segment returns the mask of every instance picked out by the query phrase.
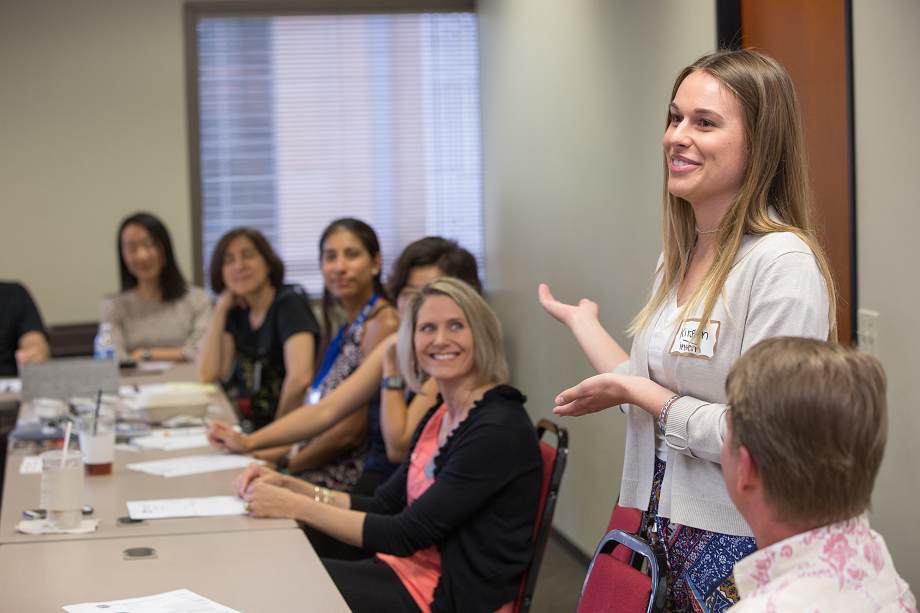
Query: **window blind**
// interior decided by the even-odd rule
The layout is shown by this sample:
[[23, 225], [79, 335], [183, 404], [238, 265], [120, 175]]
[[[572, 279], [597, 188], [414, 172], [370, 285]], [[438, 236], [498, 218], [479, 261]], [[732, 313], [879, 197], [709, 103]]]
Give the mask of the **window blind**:
[[483, 227], [477, 22], [473, 13], [418, 13], [406, 14], [276, 16], [268, 17], [202, 17], [196, 24], [201, 213], [200, 247], [205, 279], [213, 246], [225, 231], [243, 224], [263, 231], [286, 263], [287, 281], [303, 284], [314, 297], [322, 292], [318, 240], [324, 228], [335, 218], [348, 216], [363, 219], [379, 233], [386, 272], [405, 245], [428, 234], [455, 239], [483, 262]]

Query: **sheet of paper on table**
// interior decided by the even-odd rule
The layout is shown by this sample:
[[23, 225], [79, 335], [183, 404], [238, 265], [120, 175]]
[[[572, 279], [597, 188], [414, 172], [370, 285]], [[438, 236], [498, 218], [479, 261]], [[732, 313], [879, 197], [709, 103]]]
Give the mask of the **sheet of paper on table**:
[[143, 449], [156, 449], [170, 451], [175, 450], [196, 448], [209, 446], [205, 432], [207, 428], [201, 427], [185, 428], [158, 430], [153, 431], [147, 436], [133, 438], [130, 443]]
[[21, 474], [42, 474], [42, 462], [41, 457], [37, 455], [23, 457], [20, 465], [19, 472]]
[[214, 496], [212, 497], [168, 499], [159, 499], [136, 501], [127, 501], [128, 515], [134, 520], [222, 516], [243, 515], [247, 513], [244, 501], [236, 496]]
[[174, 477], [244, 468], [252, 463], [264, 464], [263, 461], [246, 456], [225, 454], [208, 454], [206, 455], [194, 455], [168, 459], [126, 464], [128, 469], [164, 477]]
[[210, 600], [187, 589], [182, 589], [173, 591], [141, 597], [121, 600], [66, 605], [62, 608], [69, 613], [97, 613], [101, 610], [113, 610], [122, 613], [240, 613], [240, 612]]
[[0, 378], [0, 393], [4, 393], [17, 394], [21, 393], [21, 379], [17, 378]]

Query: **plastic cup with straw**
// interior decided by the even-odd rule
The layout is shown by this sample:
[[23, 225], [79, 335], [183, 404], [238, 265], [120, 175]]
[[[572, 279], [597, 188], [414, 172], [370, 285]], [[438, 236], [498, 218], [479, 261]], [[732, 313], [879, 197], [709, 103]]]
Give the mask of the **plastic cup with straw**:
[[98, 424], [100, 413], [102, 393], [102, 389], [100, 387], [97, 391], [96, 403], [95, 405], [93, 427], [93, 436], [96, 436], [98, 433]]

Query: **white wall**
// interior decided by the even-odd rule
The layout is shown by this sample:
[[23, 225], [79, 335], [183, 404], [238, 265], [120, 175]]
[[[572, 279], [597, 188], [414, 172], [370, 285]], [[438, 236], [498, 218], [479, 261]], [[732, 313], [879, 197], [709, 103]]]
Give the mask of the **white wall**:
[[0, 278], [25, 280], [49, 323], [97, 320], [99, 296], [118, 289], [115, 236], [119, 219], [141, 208], [159, 214], [170, 228], [180, 266], [187, 274], [191, 272], [191, 241], [186, 129], [182, 12], [180, 0], [4, 0], [0, 5], [0, 132], [3, 142], [0, 153]]
[[855, 99], [859, 306], [879, 311], [879, 353], [888, 377], [889, 437], [885, 460], [875, 488], [872, 524], [885, 538], [900, 573], [915, 589], [920, 591], [920, 530], [916, 530], [920, 509], [916, 492], [920, 491], [920, 413], [918, 407], [920, 364], [914, 332], [920, 323], [920, 256], [916, 234], [920, 224], [920, 152], [920, 127], [915, 120], [920, 96], [917, 61], [920, 56], [920, 3], [915, 0], [889, 0], [882, 4], [868, 0], [853, 0], [853, 40]]
[[[628, 343], [622, 332], [646, 298], [659, 248], [662, 171], [660, 144], [672, 82], [679, 69], [713, 47], [715, 39], [714, 7], [703, 3], [590, 0], [487, 0], [480, 3], [484, 167], [489, 285], [508, 337], [514, 380], [529, 396], [529, 409], [534, 417], [548, 416], [554, 394], [593, 373], [567, 330], [544, 314], [536, 302], [536, 284], [546, 280], [557, 295], [569, 301], [587, 295], [601, 304], [602, 321], [621, 343]], [[556, 528], [588, 553], [602, 534], [617, 495], [626, 423], [619, 414], [607, 413], [561, 421], [571, 432], [571, 456], [556, 514]]]

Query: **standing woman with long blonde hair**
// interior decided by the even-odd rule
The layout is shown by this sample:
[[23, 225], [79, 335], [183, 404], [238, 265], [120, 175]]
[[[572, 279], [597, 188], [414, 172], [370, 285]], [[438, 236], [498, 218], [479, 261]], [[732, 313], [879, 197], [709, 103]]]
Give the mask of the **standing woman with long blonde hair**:
[[816, 239], [810, 216], [812, 205], [798, 105], [790, 77], [776, 61], [752, 50], [722, 51], [703, 56], [679, 74], [673, 87], [663, 141], [665, 189], [661, 255], [650, 299], [630, 325], [633, 344], [628, 354], [600, 325], [596, 303], [583, 299], [575, 306], [556, 301], [545, 284], [538, 289], [543, 308], [571, 330], [598, 374], [559, 394], [555, 411], [562, 415], [581, 415], [620, 405], [628, 420], [619, 505], [645, 510], [647, 536], [667, 561], [669, 609], [677, 611], [722, 611], [738, 599], [731, 573], [733, 563], [757, 548], [750, 529], [728, 496], [719, 465], [727, 409], [724, 384], [729, 368], [743, 352], [763, 339], [777, 335], [835, 339], [835, 292], [827, 261]]

